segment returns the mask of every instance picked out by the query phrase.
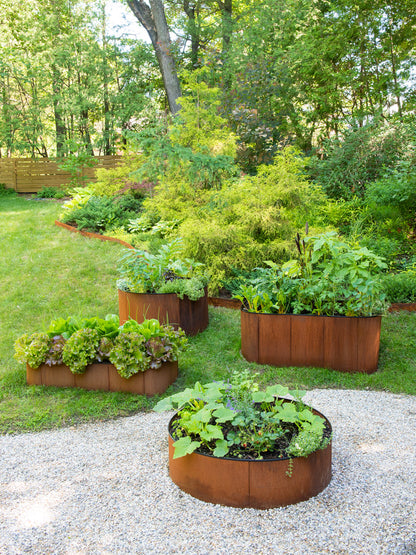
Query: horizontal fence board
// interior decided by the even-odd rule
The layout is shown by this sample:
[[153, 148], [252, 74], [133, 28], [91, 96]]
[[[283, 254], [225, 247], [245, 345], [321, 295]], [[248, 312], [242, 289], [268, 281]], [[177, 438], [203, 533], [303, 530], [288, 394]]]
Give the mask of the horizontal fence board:
[[[5, 184], [7, 188], [12, 188], [18, 192], [26, 192], [30, 193], [39, 191], [44, 187], [58, 187], [68, 185], [72, 178], [71, 172], [59, 169], [59, 162], [55, 159], [34, 159], [16, 158], [12, 159], [8, 158], [0, 158], [0, 183]], [[122, 155], [115, 155], [113, 156], [98, 156], [94, 157], [95, 164], [90, 167], [84, 167], [79, 175], [84, 178], [84, 182], [96, 180], [95, 171], [100, 168], [110, 169], [116, 167], [122, 159]]]

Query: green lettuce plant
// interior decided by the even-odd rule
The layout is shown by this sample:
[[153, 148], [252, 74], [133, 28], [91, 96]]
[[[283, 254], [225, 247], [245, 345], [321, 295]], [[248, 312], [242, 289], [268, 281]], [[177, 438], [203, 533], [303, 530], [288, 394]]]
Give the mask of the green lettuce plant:
[[85, 372], [87, 365], [92, 363], [96, 358], [96, 354], [100, 341], [100, 337], [97, 330], [89, 328], [77, 330], [66, 342], [62, 352], [63, 362], [69, 367], [72, 373], [77, 374], [82, 374]]
[[161, 400], [153, 409], [158, 412], [173, 409], [178, 411], [172, 422], [171, 433], [174, 440], [174, 458], [179, 458], [195, 451], [210, 454], [214, 456], [241, 459], [252, 459], [305, 457], [315, 451], [326, 447], [330, 441], [331, 433], [324, 419], [316, 414], [300, 400], [305, 392], [291, 391], [286, 387], [279, 385], [270, 386], [264, 391], [260, 391], [253, 377], [247, 371], [233, 374], [230, 381], [213, 382], [203, 385], [196, 383], [194, 387]]
[[159, 369], [163, 363], [177, 360], [180, 352], [186, 348], [187, 338], [182, 329], [175, 329], [171, 326], [162, 324], [156, 319], [146, 320], [140, 324], [130, 319], [120, 327], [118, 316], [109, 314], [105, 319], [96, 317], [88, 318], [78, 318], [74, 317], [60, 318], [51, 322], [45, 332], [23, 335], [15, 341], [15, 358], [23, 363], [28, 363], [33, 370], [44, 364], [51, 366], [65, 363], [74, 374], [83, 374], [90, 363], [110, 361], [122, 377], [128, 378], [137, 373], [149, 369]]
[[31, 367], [35, 369], [39, 367], [45, 361], [50, 348], [50, 337], [45, 333], [34, 333], [30, 335], [24, 334], [16, 340], [14, 345], [15, 349], [15, 353], [14, 356], [19, 362], [26, 363]]

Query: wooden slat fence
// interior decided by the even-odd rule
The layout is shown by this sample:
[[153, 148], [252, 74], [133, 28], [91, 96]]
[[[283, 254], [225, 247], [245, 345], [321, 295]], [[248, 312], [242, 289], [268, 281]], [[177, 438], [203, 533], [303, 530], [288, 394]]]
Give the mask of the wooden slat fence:
[[[59, 169], [57, 160], [50, 158], [35, 159], [17, 158], [0, 158], [0, 184], [4, 184], [18, 192], [30, 193], [39, 191], [45, 186], [52, 187], [50, 186], [58, 187], [66, 185], [70, 183], [72, 177], [70, 172]], [[115, 168], [120, 162], [123, 156], [119, 155], [111, 156], [98, 156], [94, 157], [96, 163], [91, 167], [85, 167], [82, 169], [81, 176], [85, 177], [84, 182], [95, 181], [95, 173], [97, 168]]]

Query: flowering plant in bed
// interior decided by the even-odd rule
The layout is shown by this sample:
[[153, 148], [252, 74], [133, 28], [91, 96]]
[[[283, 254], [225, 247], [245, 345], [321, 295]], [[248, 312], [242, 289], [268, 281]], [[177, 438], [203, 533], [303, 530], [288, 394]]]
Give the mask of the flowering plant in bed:
[[108, 361], [112, 363], [121, 377], [128, 378], [140, 372], [161, 367], [164, 362], [176, 361], [179, 353], [186, 345], [185, 333], [168, 325], [161, 325], [156, 319], [146, 320], [140, 324], [134, 321], [128, 321], [120, 327], [118, 315], [110, 314], [103, 319], [98, 317], [86, 318], [71, 317], [53, 320], [45, 331], [29, 334], [24, 334], [15, 341], [15, 358], [22, 363], [27, 363], [33, 370], [44, 364], [51, 367], [66, 364], [73, 374], [84, 374], [90, 364]]
[[218, 457], [252, 460], [256, 459], [305, 457], [317, 450], [326, 448], [330, 440], [331, 433], [325, 419], [318, 415], [301, 401], [304, 392], [292, 391], [281, 385], [270, 386], [264, 391], [260, 391], [252, 376], [248, 372], [234, 373], [229, 382], [214, 382], [203, 385], [196, 383], [194, 387], [161, 400], [155, 407], [155, 411], [177, 409], [177, 413], [171, 423], [170, 431], [173, 439], [174, 458], [182, 457], [196, 451]]

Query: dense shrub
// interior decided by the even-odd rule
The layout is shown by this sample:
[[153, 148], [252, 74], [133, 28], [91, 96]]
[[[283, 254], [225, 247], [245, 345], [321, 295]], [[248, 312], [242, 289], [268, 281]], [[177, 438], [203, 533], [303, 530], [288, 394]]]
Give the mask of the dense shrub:
[[83, 229], [94, 232], [100, 232], [122, 227], [127, 226], [131, 218], [137, 217], [142, 209], [142, 200], [134, 198], [128, 195], [117, 197], [99, 197], [91, 196], [86, 203], [65, 214], [62, 219], [66, 223], [73, 225], [79, 229]]
[[380, 178], [387, 167], [394, 167], [398, 161], [404, 154], [412, 134], [411, 127], [402, 125], [396, 125], [374, 122], [362, 127], [353, 128], [346, 132], [342, 138], [328, 140], [323, 146], [322, 159], [311, 159], [310, 173], [313, 179], [322, 186], [330, 197], [349, 199], [355, 195], [364, 196], [368, 184]]
[[37, 192], [36, 196], [37, 198], [54, 199], [61, 199], [65, 197], [66, 195], [66, 191], [59, 187], [47, 186], [43, 186], [42, 189]]
[[388, 274], [383, 277], [383, 287], [387, 300], [391, 303], [397, 302], [402, 303], [416, 302], [416, 272], [415, 269], [396, 274]]
[[304, 172], [305, 161], [293, 148], [287, 148], [276, 156], [274, 164], [260, 168], [257, 176], [250, 176], [230, 181], [219, 190], [199, 191], [169, 183], [158, 186], [154, 197], [145, 201], [146, 210], [157, 213], [160, 218], [167, 221], [177, 219], [181, 222], [176, 229], [176, 234], [183, 238], [185, 255], [205, 263], [211, 275], [210, 290], [217, 291], [222, 281], [232, 274], [234, 268], [249, 270], [270, 258], [274, 260], [285, 260], [289, 258], [294, 247], [293, 238], [308, 222], [312, 226], [325, 199], [319, 187], [309, 184]]

